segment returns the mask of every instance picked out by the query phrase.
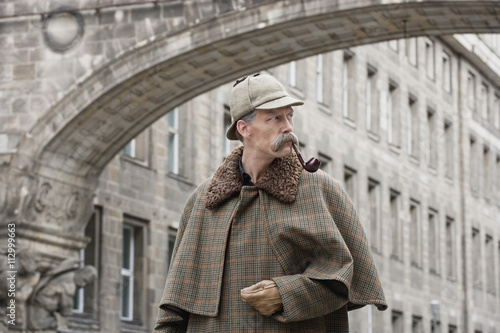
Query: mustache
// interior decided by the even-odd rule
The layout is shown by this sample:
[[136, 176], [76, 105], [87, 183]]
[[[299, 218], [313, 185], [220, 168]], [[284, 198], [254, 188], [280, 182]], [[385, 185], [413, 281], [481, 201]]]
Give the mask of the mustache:
[[290, 132], [291, 133], [286, 133], [282, 134], [275, 139], [271, 145], [271, 150], [275, 152], [279, 151], [286, 143], [291, 142], [297, 145], [298, 145], [298, 139], [297, 137], [294, 133]]

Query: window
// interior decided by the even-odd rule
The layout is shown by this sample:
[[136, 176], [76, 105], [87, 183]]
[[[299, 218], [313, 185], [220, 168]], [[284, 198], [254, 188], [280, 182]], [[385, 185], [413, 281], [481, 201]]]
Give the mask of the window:
[[134, 292], [133, 285], [134, 287], [134, 239], [133, 235], [134, 231], [133, 227], [127, 226], [123, 226], [123, 245], [122, 258], [121, 281], [121, 319], [132, 320], [133, 318], [133, 306], [134, 302], [133, 298]]
[[319, 53], [316, 57], [316, 96], [317, 102], [322, 103], [324, 102], [323, 95], [323, 88], [324, 90], [323, 83], [323, 55]]
[[418, 107], [416, 99], [410, 96], [408, 100], [408, 132], [407, 130], [408, 136], [408, 154], [414, 158], [418, 159], [419, 147], [419, 126]]
[[120, 319], [142, 325], [145, 321], [146, 315], [145, 311], [147, 302], [146, 299], [146, 252], [146, 222], [133, 219], [129, 217], [125, 217], [122, 232], [122, 261], [120, 285]]
[[489, 120], [489, 107], [488, 98], [489, 94], [488, 90], [489, 90], [487, 85], [483, 83], [480, 88], [479, 108], [482, 118], [486, 120]]
[[434, 59], [435, 55], [434, 46], [434, 42], [428, 39], [425, 42], [425, 56], [426, 70], [426, 74], [429, 79], [434, 80], [435, 76], [435, 70]]
[[143, 163], [147, 164], [149, 159], [148, 154], [149, 156], [149, 144], [148, 140], [149, 130], [145, 130], [135, 138], [130, 141], [124, 148], [124, 154], [130, 158]]
[[470, 188], [472, 193], [477, 193], [479, 188], [478, 179], [478, 164], [477, 162], [478, 156], [476, 140], [475, 139], [471, 137], [470, 140], [469, 164], [469, 170]]
[[403, 317], [403, 313], [399, 311], [394, 311], [393, 309], [392, 314], [392, 325], [391, 325], [393, 333], [397, 333], [404, 332], [404, 326]]
[[492, 113], [492, 117], [494, 117], [493, 122], [495, 128], [500, 129], [500, 95], [496, 94], [495, 93], [494, 97]]
[[476, 260], [473, 260], [473, 286], [476, 288], [482, 288], [482, 280], [481, 276], [482, 271], [481, 258], [482, 258], [481, 253], [481, 243], [479, 230], [473, 227], [472, 232], [472, 258], [476, 258]]
[[168, 231], [168, 265], [170, 266], [171, 261], [174, 248], [175, 242], [177, 235], [177, 229], [171, 226], [169, 226]]
[[231, 152], [231, 140], [227, 139], [226, 135], [227, 131], [231, 125], [232, 124], [229, 106], [225, 104], [224, 109], [223, 132], [222, 141], [223, 139], [223, 156], [224, 158], [228, 156]]
[[320, 162], [321, 160], [321, 164], [320, 166], [321, 170], [325, 171], [325, 172], [330, 174], [332, 171], [332, 158], [329, 156], [320, 152], [319, 151], [318, 155]]
[[398, 192], [390, 189], [390, 219], [392, 234], [392, 249], [391, 253], [393, 257], [402, 260], [402, 227], [399, 218], [399, 198], [400, 196]]
[[[73, 300], [73, 312], [76, 313], [83, 313], [84, 303], [84, 288], [78, 288], [75, 292]], [[81, 262], [80, 263], [80, 267], [84, 267], [85, 254], [85, 250], [84, 249], [80, 249], [79, 258]]]
[[429, 108], [427, 111], [427, 127], [428, 143], [426, 151], [427, 153], [427, 163], [430, 168], [435, 169], [437, 168], [437, 135], [436, 120], [435, 111]]
[[291, 61], [288, 65], [288, 82], [289, 86], [294, 87], [296, 87], [296, 63], [295, 61]]
[[422, 317], [418, 316], [413, 316], [412, 319], [412, 333], [423, 333], [423, 324]]
[[178, 122], [178, 107], [169, 112], [168, 116], [168, 164], [169, 172], [175, 174], [179, 174], [179, 145]]
[[448, 333], [455, 333], [459, 332], [457, 330], [457, 326], [453, 325], [450, 324], [448, 327]]
[[444, 155], [445, 161], [445, 176], [453, 180], [454, 159], [453, 161], [454, 152], [453, 137], [452, 125], [450, 121], [445, 121], [444, 126], [445, 151]]
[[456, 278], [456, 233], [455, 228], [456, 228], [454, 219], [450, 217], [446, 217], [446, 261], [447, 277], [452, 279]]
[[496, 184], [497, 204], [499, 204], [500, 206], [500, 156], [499, 154], [496, 158]]
[[357, 189], [356, 176], [356, 170], [353, 169], [349, 167], [345, 166], [344, 169], [344, 186], [348, 194], [352, 201], [354, 206], [358, 205], [357, 204], [357, 198], [356, 193], [357, 195], [356, 187]]
[[495, 276], [494, 253], [494, 246], [493, 237], [490, 235], [486, 235], [485, 242], [485, 251], [486, 253], [485, 258], [485, 262], [489, 264], [486, 265], [486, 289], [488, 293], [495, 294], [495, 287], [496, 289], [495, 282], [496, 284]]
[[439, 273], [439, 238], [440, 240], [439, 230], [438, 215], [436, 211], [430, 209], [428, 216], [428, 243], [429, 263], [429, 267], [430, 271], [435, 273]]
[[451, 92], [451, 59], [449, 55], [445, 52], [444, 52], [442, 56], [442, 80], [443, 88], [445, 92]]
[[431, 319], [430, 324], [430, 332], [434, 332], [438, 333], [441, 332], [440, 323], [440, 321], [438, 320]]
[[354, 78], [354, 62], [352, 53], [347, 51], [343, 53], [342, 74], [342, 110], [344, 118], [350, 118], [351, 120], [355, 120], [355, 98], [352, 97], [353, 92], [353, 88], [351, 83]]
[[[85, 249], [81, 249], [80, 254], [80, 258], [82, 261], [82, 266], [86, 265], [90, 265], [99, 270], [100, 266], [101, 252], [100, 248], [101, 226], [101, 219], [102, 213], [100, 207], [95, 207], [92, 215], [85, 229], [85, 236], [89, 238], [90, 240]], [[75, 293], [74, 300], [73, 313], [84, 314], [88, 317], [96, 319], [99, 312], [98, 303], [99, 297], [98, 284], [99, 286], [98, 278], [93, 282], [87, 285], [83, 288], [79, 288]]]
[[[498, 242], [497, 253], [497, 257], [498, 263], [497, 261], [498, 272], [498, 276], [500, 276], [500, 242]], [[499, 295], [500, 293], [500, 289], [499, 290]], [[499, 287], [500, 288], [500, 284]]]
[[406, 52], [407, 58], [409, 63], [414, 66], [417, 67], [418, 63], [418, 58], [417, 47], [418, 39], [416, 38], [409, 38], [408, 40], [407, 38], [406, 48]]
[[410, 206], [410, 238], [411, 258], [411, 262], [413, 266], [421, 267], [421, 253], [422, 249], [421, 244], [421, 227], [419, 205], [416, 201], [411, 201]]
[[485, 198], [489, 199], [490, 195], [491, 184], [490, 175], [490, 160], [489, 149], [486, 145], [483, 149], [483, 180], [483, 193]]
[[379, 209], [380, 205], [379, 198], [379, 183], [373, 179], [369, 179], [368, 184], [368, 191], [370, 210], [370, 234], [371, 244], [373, 248], [377, 250], [381, 250], [380, 244], [379, 239], [380, 241], [380, 224]]
[[398, 92], [397, 85], [391, 82], [389, 85], [389, 90], [387, 102], [388, 127], [388, 142], [392, 145], [398, 147], [400, 146], [399, 133], [400, 135], [400, 118], [398, 110], [399, 106]]
[[375, 134], [379, 134], [379, 107], [378, 103], [377, 82], [377, 73], [376, 69], [369, 67], [367, 71], [366, 86], [365, 92], [366, 110], [366, 129], [370, 131]]
[[467, 102], [468, 108], [474, 111], [475, 111], [476, 105], [476, 86], [475, 88], [476, 82], [475, 75], [470, 72], [468, 73], [467, 82]]

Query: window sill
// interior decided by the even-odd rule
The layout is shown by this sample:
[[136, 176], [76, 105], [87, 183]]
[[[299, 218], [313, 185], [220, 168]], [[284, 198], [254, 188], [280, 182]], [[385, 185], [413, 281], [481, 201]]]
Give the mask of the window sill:
[[138, 320], [127, 321], [125, 320], [121, 320], [121, 332], [125, 333], [146, 332], [150, 332], [150, 331], [147, 327], [143, 326], [142, 322]]
[[382, 254], [380, 250], [376, 247], [375, 248], [372, 244], [371, 249], [371, 250], [373, 254], [378, 254], [376, 255], [382, 256]]
[[421, 271], [423, 270], [420, 264], [413, 262], [411, 262], [411, 267], [415, 269], [421, 270]]
[[355, 121], [349, 118], [344, 116], [343, 119], [344, 124], [350, 127], [355, 130], [357, 129], [356, 123], [354, 122]]
[[193, 186], [195, 185], [185, 177], [181, 175], [169, 172], [166, 176], [173, 179], [181, 182], [188, 185]]
[[128, 162], [135, 165], [142, 167], [146, 169], [151, 169], [148, 162], [128, 156], [129, 155], [122, 154], [120, 157], [121, 160], [124, 161]]
[[400, 155], [400, 152], [401, 150], [400, 146], [397, 146], [391, 143], [389, 143], [389, 147], [390, 151], [398, 155]]
[[391, 254], [390, 258], [391, 260], [400, 264], [404, 264], [403, 260], [399, 255]]
[[93, 332], [91, 331], [100, 332], [100, 323], [95, 317], [95, 315], [87, 313], [73, 313], [68, 319], [68, 330], [59, 330], [58, 332], [64, 333], [65, 332], [73, 332], [83, 330]]
[[441, 274], [435, 270], [434, 269], [430, 269], [429, 273], [433, 276], [440, 277], [441, 277]]
[[454, 276], [447, 276], [447, 280], [450, 282], [455, 283], [457, 282], [457, 278]]
[[326, 114], [331, 116], [332, 115], [332, 111], [330, 107], [327, 105], [321, 102], [318, 102], [318, 106], [319, 110]]
[[420, 165], [419, 161], [417, 157], [413, 155], [410, 155], [409, 157], [409, 161], [415, 165], [418, 166]]
[[370, 130], [368, 130], [367, 133], [368, 138], [378, 143], [379, 141], [380, 143], [380, 137], [379, 135], [375, 133]]

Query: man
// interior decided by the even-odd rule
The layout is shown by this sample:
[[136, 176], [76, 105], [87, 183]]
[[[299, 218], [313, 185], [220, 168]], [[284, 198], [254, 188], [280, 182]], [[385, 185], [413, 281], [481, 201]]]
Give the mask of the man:
[[366, 237], [348, 195], [335, 180], [320, 170], [316, 173], [309, 173], [303, 170], [292, 147], [294, 107], [304, 103], [290, 96], [279, 82], [270, 75], [256, 75], [237, 80], [231, 93], [230, 108], [233, 122], [226, 135], [231, 140], [239, 139], [244, 143], [230, 154], [212, 177], [200, 185], [188, 200], [181, 220], [155, 332], [349, 332], [347, 311], [373, 303], [381, 310], [385, 310], [387, 305]]

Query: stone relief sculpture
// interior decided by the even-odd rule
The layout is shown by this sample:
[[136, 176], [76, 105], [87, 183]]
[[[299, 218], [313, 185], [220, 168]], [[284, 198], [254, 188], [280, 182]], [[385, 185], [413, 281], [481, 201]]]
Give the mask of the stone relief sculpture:
[[18, 257], [18, 262], [19, 264], [17, 273], [18, 273], [17, 279], [18, 285], [16, 292], [17, 313], [16, 314], [16, 325], [25, 328], [27, 323], [27, 302], [33, 291], [40, 279], [40, 272], [38, 271], [39, 265], [39, 257], [36, 255], [28, 251], [22, 251]]
[[34, 330], [62, 329], [67, 327], [66, 318], [72, 314], [73, 306], [73, 298], [77, 288], [81, 288], [94, 281], [97, 276], [97, 270], [92, 266], [80, 267], [80, 262], [76, 259], [67, 259], [43, 276], [35, 287], [28, 303], [28, 328]]
[[[15, 288], [9, 283], [9, 271], [5, 269], [7, 265], [7, 258], [5, 250], [0, 255], [0, 332], [41, 330], [54, 331], [67, 328], [67, 317], [72, 315], [74, 295], [77, 289], [92, 283], [97, 278], [97, 271], [94, 267], [89, 265], [81, 267], [79, 259], [66, 259], [58, 265], [45, 273], [40, 273], [39, 259], [38, 255], [26, 250], [20, 250], [17, 255], [15, 284]], [[15, 325], [8, 325], [7, 306], [11, 299], [15, 299]], [[15, 290], [15, 297], [10, 296], [9, 290]]]
[[[15, 293], [14, 299], [16, 307], [15, 318], [16, 329], [26, 329], [27, 311], [27, 300], [31, 295], [40, 278], [40, 272], [38, 271], [39, 263], [39, 259], [37, 255], [29, 251], [21, 250], [17, 253]], [[2, 316], [2, 322], [0, 325], [0, 332], [7, 331], [7, 320], [9, 317], [4, 313], [10, 299], [12, 289], [9, 280], [10, 272], [3, 268], [7, 267], [6, 252], [0, 256], [0, 264], [2, 268], [0, 272], [0, 312]]]

